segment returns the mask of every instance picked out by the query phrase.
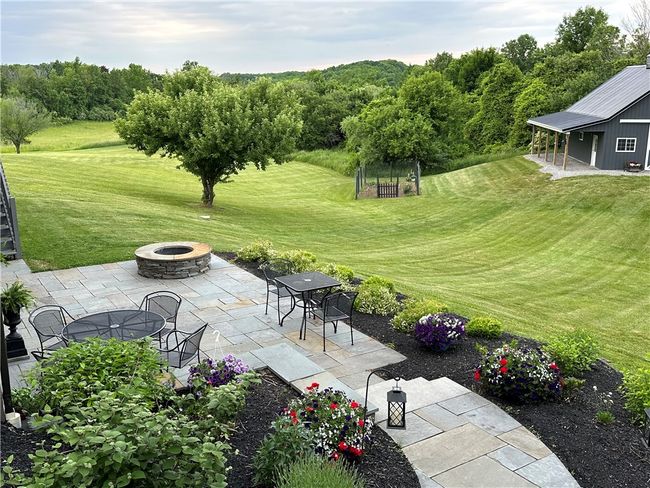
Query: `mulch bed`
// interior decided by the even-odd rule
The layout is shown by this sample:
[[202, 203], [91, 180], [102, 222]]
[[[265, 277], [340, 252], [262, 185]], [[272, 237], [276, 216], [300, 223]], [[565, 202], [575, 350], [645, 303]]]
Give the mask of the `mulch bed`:
[[[624, 399], [618, 389], [621, 384], [622, 374], [601, 360], [585, 376], [586, 383], [583, 388], [560, 402], [529, 405], [514, 405], [493, 397], [485, 395], [540, 438], [561, 460], [583, 487], [604, 488], [618, 487], [643, 488], [650, 486], [650, 451], [642, 444], [640, 428], [632, 424], [629, 413], [624, 409]], [[479, 343], [491, 349], [516, 338], [521, 345], [538, 346], [536, 341], [507, 334], [497, 340], [467, 338], [452, 350], [442, 353], [434, 353], [424, 348], [411, 336], [395, 331], [389, 323], [389, 317], [356, 313], [353, 319], [355, 328], [396, 350], [409, 359], [390, 366], [391, 372], [407, 380], [422, 376], [429, 380], [445, 376], [471, 389], [476, 390], [473, 373], [482, 356], [474, 347]], [[599, 392], [612, 392], [613, 405], [611, 409], [616, 421], [609, 425], [600, 424], [595, 419], [595, 414], [604, 408], [594, 391], [595, 386]], [[236, 264], [261, 277], [256, 263], [238, 262]], [[220, 257], [233, 261], [236, 257], [234, 253], [219, 253]]]
[[[229, 462], [232, 468], [228, 476], [228, 485], [235, 487], [252, 487], [253, 471], [252, 464], [253, 458], [264, 437], [271, 432], [271, 423], [282, 409], [293, 399], [299, 397], [298, 393], [268, 370], [262, 370], [262, 384], [253, 386], [247, 395], [246, 406], [237, 419], [236, 432], [231, 436], [230, 445], [240, 453], [230, 456]], [[378, 428], [374, 428], [373, 433], [375, 440], [373, 445], [357, 466], [357, 470], [363, 478], [367, 488], [400, 488], [406, 486], [418, 486], [417, 477], [412, 467], [400, 449], [386, 433]]]
[[8, 457], [13, 454], [12, 468], [26, 474], [31, 474], [31, 469], [32, 463], [28, 456], [44, 445], [50, 447], [53, 443], [48, 435], [41, 431], [29, 431], [15, 428], [8, 424], [0, 424], [1, 451], [0, 456], [2, 466], [5, 466]]

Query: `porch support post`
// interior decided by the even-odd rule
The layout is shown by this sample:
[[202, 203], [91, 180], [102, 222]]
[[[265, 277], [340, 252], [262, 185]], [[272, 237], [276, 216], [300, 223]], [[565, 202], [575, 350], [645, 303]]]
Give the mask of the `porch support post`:
[[541, 156], [541, 135], [542, 137], [541, 128], [538, 132], [537, 137], [538, 141], [537, 142], [537, 157], [540, 158]]
[[558, 147], [558, 133], [556, 132], [554, 132], [554, 143], [553, 160], [553, 164], [555, 167]]
[[549, 146], [549, 140], [550, 134], [548, 130], [546, 132], [546, 136], [545, 155], [545, 162], [549, 161], [548, 160]]
[[568, 156], [569, 148], [570, 137], [570, 133], [566, 133], [565, 136], [565, 146], [564, 155], [563, 166], [563, 170], [566, 170]]
[[532, 136], [530, 154], [533, 155], [534, 153], [535, 136], [536, 128], [533, 124], [532, 129]]

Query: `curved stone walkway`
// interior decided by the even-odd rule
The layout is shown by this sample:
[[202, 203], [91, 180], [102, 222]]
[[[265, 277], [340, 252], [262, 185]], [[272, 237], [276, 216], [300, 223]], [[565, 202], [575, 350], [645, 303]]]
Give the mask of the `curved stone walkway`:
[[[23, 261], [12, 262], [2, 270], [0, 281], [6, 284], [20, 278], [36, 295], [38, 305], [53, 303], [63, 305], [75, 316], [117, 308], [136, 308], [145, 294], [162, 289], [175, 291], [184, 298], [177, 321], [179, 329], [190, 330], [207, 321], [209, 326], [201, 344], [202, 352], [213, 357], [233, 353], [255, 368], [268, 367], [300, 391], [313, 381], [345, 391], [351, 397], [363, 402], [366, 377], [370, 370], [403, 361], [406, 357], [359, 331], [355, 331], [355, 346], [350, 345], [349, 328], [340, 326], [336, 335], [330, 327], [326, 340], [327, 352], [323, 353], [319, 325], [310, 322], [306, 341], [298, 338], [301, 319], [297, 313], [286, 320], [284, 327], [278, 327], [275, 308], [269, 306], [269, 315], [264, 314], [266, 287], [264, 281], [230, 263], [213, 256], [209, 271], [204, 275], [178, 280], [155, 280], [138, 276], [135, 261], [129, 261], [32, 274]], [[554, 488], [579, 486], [560, 461], [540, 440], [494, 404], [445, 377], [430, 381], [420, 378], [399, 383], [408, 396], [406, 430], [385, 429], [403, 450], [417, 471], [423, 488], [528, 487]], [[379, 426], [385, 428], [386, 410], [386, 393], [393, 385], [393, 381], [384, 381], [374, 376], [369, 391], [370, 411], [374, 413]], [[26, 358], [10, 362], [10, 373], [13, 387], [22, 383], [21, 375], [34, 364], [33, 359]], [[23, 324], [19, 328], [29, 350], [38, 349], [38, 341], [32, 328]], [[173, 372], [182, 381], [187, 378], [188, 368]]]

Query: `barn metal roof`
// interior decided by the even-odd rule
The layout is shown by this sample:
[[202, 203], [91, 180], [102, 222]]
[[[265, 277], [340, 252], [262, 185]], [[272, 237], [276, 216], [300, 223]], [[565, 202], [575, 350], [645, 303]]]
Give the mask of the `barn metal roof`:
[[650, 70], [644, 65], [627, 67], [564, 111], [533, 118], [528, 121], [530, 124], [554, 130], [565, 132], [608, 120], [646, 95], [650, 92]]

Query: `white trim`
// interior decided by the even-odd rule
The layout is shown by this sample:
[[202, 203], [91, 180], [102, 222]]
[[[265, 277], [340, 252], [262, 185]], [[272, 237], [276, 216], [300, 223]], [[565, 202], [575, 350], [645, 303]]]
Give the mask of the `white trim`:
[[[623, 137], [621, 137], [616, 139], [615, 150], [615, 152], [620, 153], [632, 153], [636, 152], [637, 144], [637, 138]], [[632, 150], [619, 150], [618, 148], [618, 144], [619, 140], [634, 140], [634, 149]]]
[[534, 126], [539, 127], [550, 130], [556, 132], [565, 134], [569, 134], [572, 132], [568, 131], [564, 131], [560, 129], [557, 127], [552, 126], [537, 122], [534, 122], [528, 119], [527, 124]]
[[645, 168], [646, 170], [650, 170], [650, 160], [648, 155], [650, 154], [650, 126], [649, 126], [647, 143], [645, 161]]
[[650, 123], [650, 119], [620, 119], [620, 123], [624, 124], [629, 123], [634, 124], [632, 123], [637, 123], [641, 124]]
[[590, 165], [591, 167], [595, 167], [596, 165], [597, 152], [598, 144], [598, 139], [599, 139], [597, 134], [594, 134], [592, 140], [591, 152]]

